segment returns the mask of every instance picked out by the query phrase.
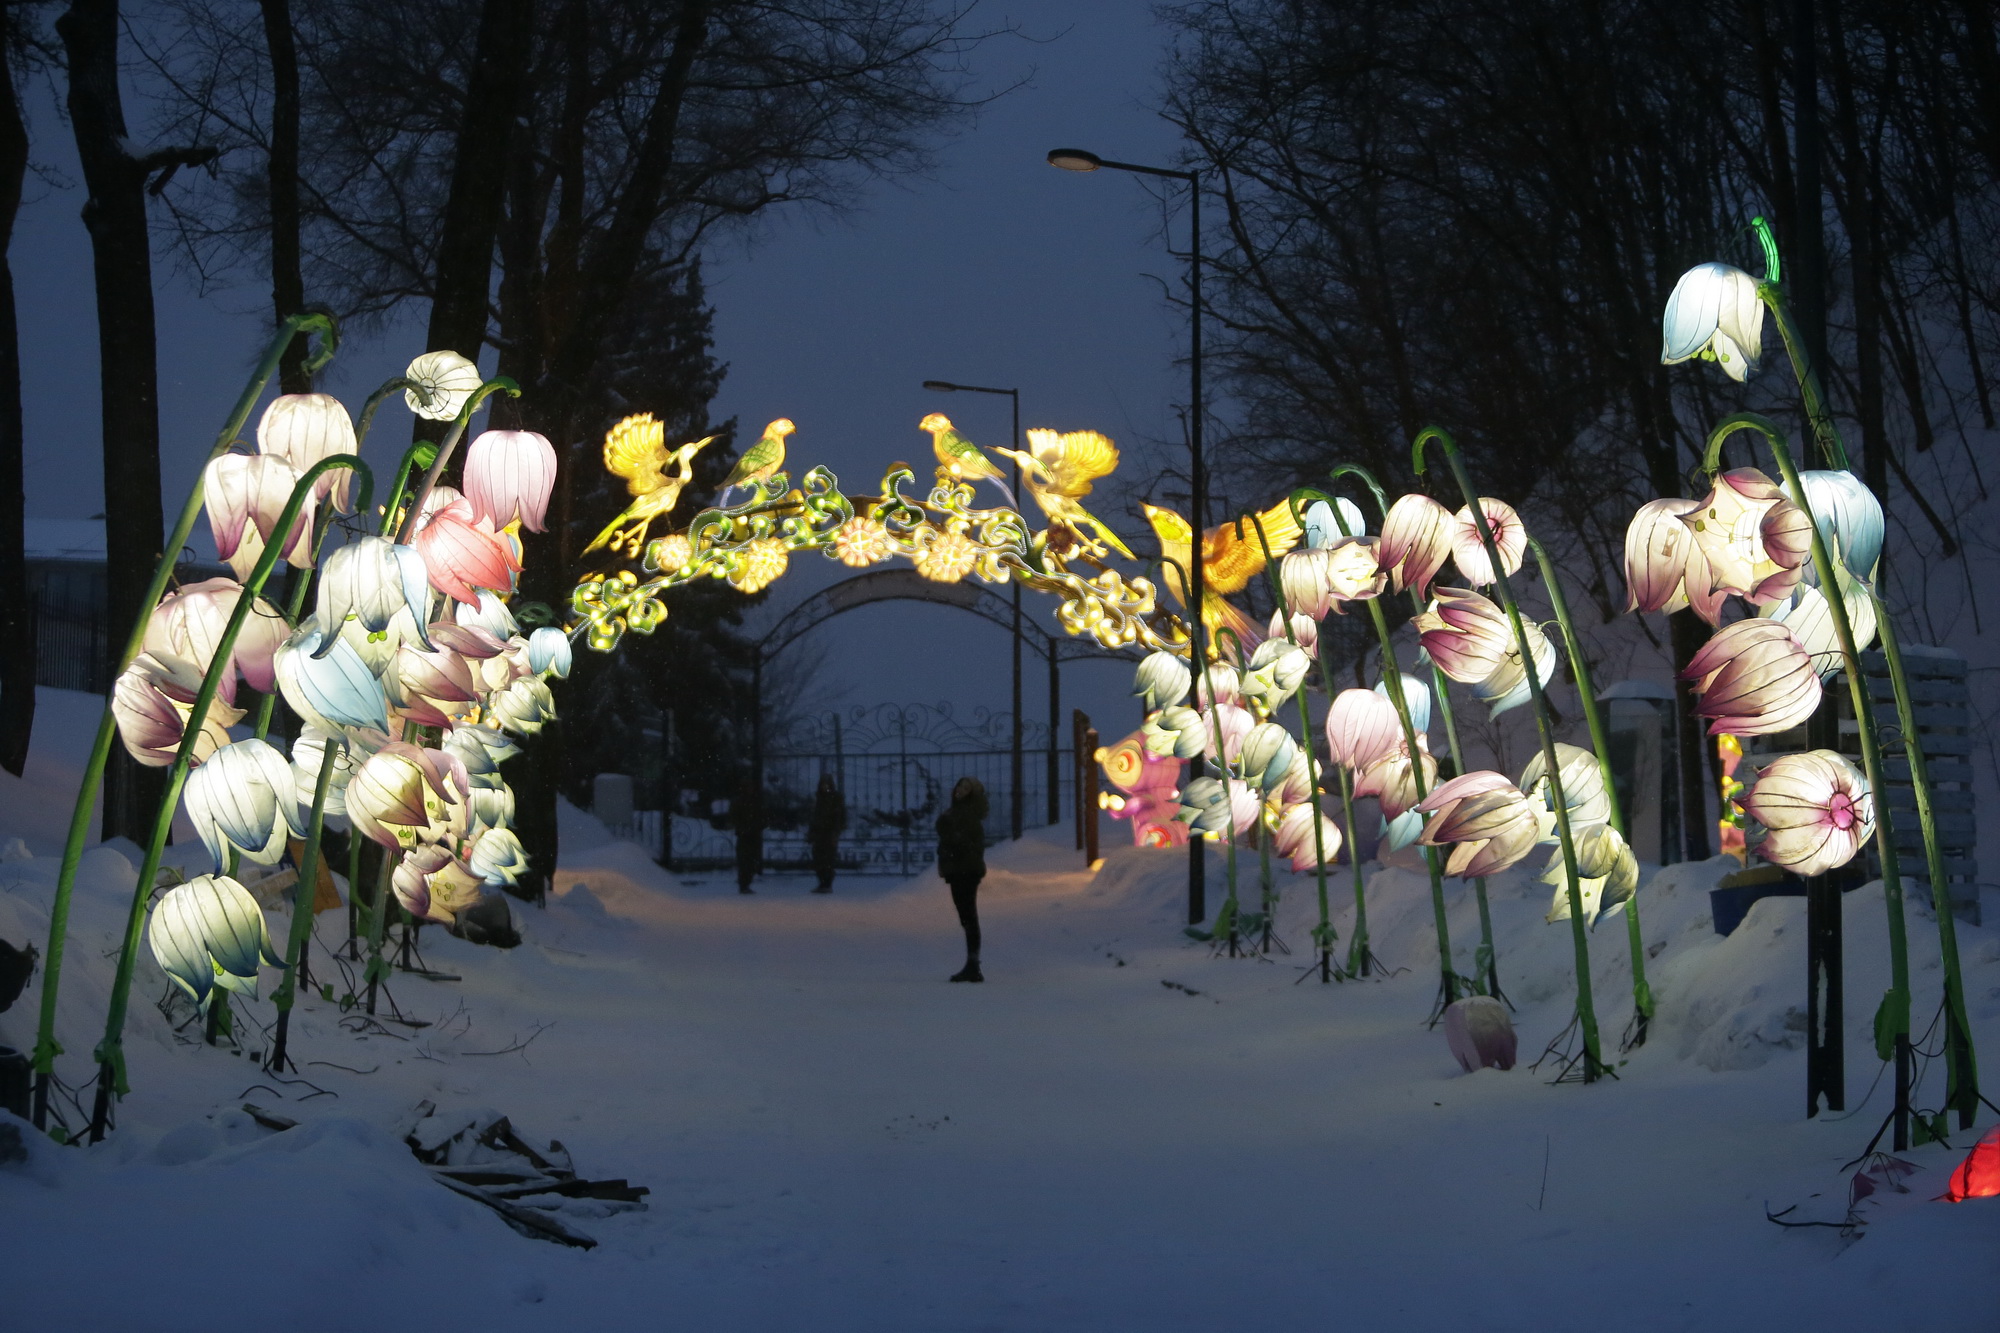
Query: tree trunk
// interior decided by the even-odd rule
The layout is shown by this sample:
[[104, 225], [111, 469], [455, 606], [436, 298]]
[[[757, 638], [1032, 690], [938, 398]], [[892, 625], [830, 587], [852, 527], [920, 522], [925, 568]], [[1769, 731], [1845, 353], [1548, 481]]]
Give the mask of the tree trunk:
[[435, 269], [435, 288], [426, 343], [427, 350], [454, 350], [476, 362], [485, 340], [496, 237], [501, 216], [515, 111], [527, 74], [533, 28], [533, 6], [530, 0], [487, 0], [483, 6], [473, 65], [455, 147], [453, 168]]
[[28, 139], [13, 85], [11, 63], [13, 10], [0, 7], [0, 767], [19, 777], [27, 759], [35, 708], [36, 625], [30, 602], [25, 565], [24, 453], [18, 331], [8, 250], [21, 199], [28, 154]]
[[[1706, 860], [1711, 854], [1710, 827], [1708, 820], [1709, 796], [1707, 755], [1711, 747], [1706, 743], [1702, 721], [1693, 711], [1693, 697], [1687, 683], [1676, 680], [1676, 692], [1679, 698], [1678, 750], [1684, 849], [1686, 858], [1691, 861]], [[1678, 676], [1709, 636], [1708, 630], [1692, 610], [1682, 610], [1669, 616], [1674, 667]]]
[[634, 156], [630, 180], [608, 225], [603, 229], [581, 267], [574, 317], [548, 358], [548, 375], [558, 383], [582, 383], [600, 352], [603, 336], [618, 305], [618, 296], [644, 257], [646, 244], [665, 197], [681, 113], [695, 59], [707, 40], [711, 0], [684, 0], [676, 37], [647, 117], [644, 136]]
[[[67, 105], [88, 196], [81, 215], [91, 238], [98, 328], [106, 554], [106, 645], [113, 673], [126, 638], [142, 613], [141, 600], [162, 555], [163, 531], [158, 431], [156, 339], [148, 224], [144, 193], [149, 166], [130, 155], [118, 83], [119, 6], [116, 0], [75, 0], [55, 25], [66, 50], [68, 71]], [[103, 834], [143, 839], [163, 790], [162, 772], [141, 767], [121, 748], [114, 748], [103, 790]]]
[[[276, 321], [282, 321], [304, 309], [304, 288], [301, 259], [300, 159], [300, 87], [295, 35], [288, 0], [259, 0], [272, 77], [272, 108], [267, 168], [272, 294]], [[313, 384], [305, 369], [307, 338], [296, 337], [281, 359], [279, 370], [282, 393], [310, 393]]]
[[1881, 168], [1864, 147], [1855, 101], [1851, 64], [1838, 5], [1827, 10], [1844, 192], [1838, 204], [1849, 239], [1851, 291], [1855, 325], [1856, 411], [1862, 433], [1864, 480], [1885, 508], [1888, 503], [1888, 438], [1885, 418], [1882, 355], [1883, 296], [1877, 222], [1874, 201]]

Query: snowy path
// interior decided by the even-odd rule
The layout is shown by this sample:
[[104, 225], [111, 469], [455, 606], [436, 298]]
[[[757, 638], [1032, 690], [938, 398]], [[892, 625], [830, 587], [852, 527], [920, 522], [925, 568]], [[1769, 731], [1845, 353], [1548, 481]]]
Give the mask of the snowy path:
[[[676, 885], [623, 844], [592, 847], [579, 819], [555, 904], [525, 917], [529, 943], [507, 955], [437, 939], [428, 959], [464, 982], [398, 981], [398, 999], [447, 1030], [406, 1040], [342, 1033], [330, 1005], [306, 1010], [299, 1050], [370, 1074], [309, 1065], [307, 1075], [339, 1096], [282, 1102], [269, 1085], [246, 1096], [306, 1123], [270, 1136], [230, 1110], [260, 1078], [239, 1057], [174, 1043], [150, 1004], [134, 1016], [132, 1097], [112, 1142], [88, 1153], [42, 1150], [27, 1170], [0, 1171], [0, 1279], [12, 1327], [201, 1329], [252, 1317], [317, 1329], [545, 1329], [624, 1319], [646, 1328], [797, 1330], [1420, 1329], [1999, 1328], [2000, 1205], [1892, 1204], [1858, 1245], [1768, 1225], [1763, 1202], [1837, 1218], [1840, 1166], [1871, 1134], [1880, 1101], [1846, 1124], [1801, 1121], [1799, 1052], [1723, 1074], [1679, 1054], [1689, 1035], [1665, 1029], [1607, 1086], [1554, 1088], [1524, 1070], [1463, 1076], [1421, 1020], [1435, 979], [1422, 942], [1429, 907], [1393, 872], [1378, 881], [1380, 949], [1413, 970], [1385, 983], [1295, 986], [1293, 966], [1217, 959], [1177, 935], [1181, 858], [1121, 852], [1093, 883], [1067, 848], [1031, 843], [998, 854], [985, 898], [988, 985], [948, 986], [957, 929], [940, 883], [843, 882], [830, 899], [783, 879], [744, 899], [722, 880]], [[576, 1222], [603, 1242], [588, 1255], [529, 1241], [431, 1183], [394, 1138], [400, 1117], [422, 1099], [499, 1108], [531, 1139], [561, 1138], [583, 1172], [652, 1186], [649, 1211]], [[1568, 1013], [1533, 977], [1568, 948], [1528, 900], [1503, 902], [1502, 966], [1522, 978], [1521, 1047], [1532, 1058]], [[2000, 946], [1972, 968], [1989, 1067], [2000, 1067]], [[1623, 928], [1596, 935], [1609, 1032], [1617, 1032]], [[1731, 937], [1744, 950], [1797, 942], [1775, 911]], [[1309, 923], [1308, 881], [1289, 882], [1284, 920], [1297, 948]], [[34, 883], [18, 878], [0, 937], [26, 933]], [[1852, 1015], [1854, 1098], [1874, 1072]], [[1684, 928], [1665, 889], [1647, 935]], [[78, 906], [83, 935], [105, 928], [105, 899]], [[0, 1041], [23, 1039], [20, 1009], [0, 1017]], [[544, 1025], [525, 1053], [483, 1056]], [[1935, 1147], [1911, 1155], [1932, 1169], [1957, 1160]], [[1678, 943], [1658, 960], [1669, 995]]]

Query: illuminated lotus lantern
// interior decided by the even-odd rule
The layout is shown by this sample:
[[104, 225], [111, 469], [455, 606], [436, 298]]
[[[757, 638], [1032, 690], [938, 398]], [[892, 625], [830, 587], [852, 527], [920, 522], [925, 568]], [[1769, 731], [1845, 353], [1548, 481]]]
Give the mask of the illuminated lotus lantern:
[[557, 474], [557, 456], [548, 438], [535, 432], [519, 430], [487, 430], [471, 442], [464, 463], [465, 495], [476, 515], [500, 530], [517, 523], [532, 532], [543, 532], [547, 505]]
[[283, 535], [275, 533], [276, 525], [301, 475], [285, 458], [267, 454], [250, 455], [229, 453], [217, 457], [207, 467], [203, 482], [205, 502], [218, 558], [229, 564], [239, 580], [247, 578], [267, 545], [277, 541], [284, 559], [297, 568], [309, 568], [314, 563], [310, 537], [314, 505], [309, 501]]
[[1670, 365], [1697, 358], [1716, 361], [1730, 378], [1741, 383], [1756, 369], [1761, 356], [1761, 338], [1764, 310], [1755, 279], [1738, 267], [1712, 261], [1697, 266], [1682, 275], [1669, 299], [1663, 322], [1662, 363]]
[[1448, 1047], [1461, 1068], [1468, 1073], [1484, 1068], [1511, 1069], [1516, 1062], [1517, 1040], [1506, 1006], [1492, 996], [1473, 996], [1453, 1002], [1444, 1010], [1443, 1025]]
[[1177, 817], [1182, 764], [1177, 759], [1155, 755], [1148, 750], [1144, 731], [1138, 731], [1096, 753], [1106, 781], [1116, 790], [1099, 794], [1100, 806], [1114, 818], [1129, 821], [1135, 846], [1145, 847], [1183, 846], [1188, 829]]
[[494, 527], [491, 519], [477, 514], [471, 501], [449, 486], [438, 486], [426, 497], [412, 539], [433, 588], [462, 603], [478, 604], [478, 589], [502, 593], [512, 592], [514, 579], [522, 567], [515, 541]]
[[1240, 837], [1255, 825], [1262, 805], [1254, 789], [1240, 780], [1204, 777], [1189, 781], [1181, 793], [1177, 818], [1189, 824], [1192, 831], [1212, 839], [1230, 836]]
[[1395, 592], [1411, 591], [1420, 597], [1429, 597], [1432, 579], [1453, 551], [1454, 519], [1450, 511], [1436, 501], [1418, 492], [1401, 495], [1387, 511], [1377, 551], [1378, 560]]
[[1780, 757], [1765, 767], [1743, 803], [1744, 811], [1767, 831], [1752, 849], [1763, 859], [1801, 877], [1824, 874], [1851, 861], [1874, 836], [1874, 804], [1865, 775], [1845, 756], [1825, 749]]
[[425, 353], [414, 359], [403, 374], [415, 386], [405, 391], [405, 403], [415, 415], [432, 420], [449, 421], [458, 415], [465, 400], [481, 386], [482, 378], [475, 364], [457, 352], [442, 350]]
[[219, 869], [223, 868], [232, 847], [249, 861], [269, 865], [281, 860], [289, 837], [303, 837], [308, 828], [299, 806], [292, 765], [285, 755], [264, 740], [251, 738], [223, 747], [190, 774], [182, 795], [190, 819]]
[[[1471, 587], [1484, 587], [1495, 582], [1496, 578], [1470, 507], [1460, 509], [1451, 519], [1450, 538], [1453, 562]], [[1500, 555], [1502, 571], [1510, 575], [1518, 571], [1526, 549], [1527, 533], [1519, 514], [1511, 505], [1492, 497], [1482, 497], [1479, 503]]]
[[171, 888], [153, 908], [146, 935], [155, 959], [173, 983], [205, 1009], [218, 989], [255, 995], [259, 963], [280, 966], [284, 960], [275, 953], [261, 907], [244, 886], [226, 875], [205, 875]]
[[[243, 589], [239, 583], [229, 578], [216, 578], [185, 586], [164, 598], [151, 616], [143, 649], [158, 656], [184, 659], [204, 672], [210, 666]], [[269, 693], [274, 685], [272, 656], [291, 631], [278, 608], [260, 598], [254, 601], [234, 642], [228, 670], [219, 679], [219, 698], [233, 704], [238, 677], [261, 693]]]
[[1142, 700], [1142, 705], [1150, 712], [1178, 705], [1187, 697], [1193, 679], [1186, 661], [1174, 654], [1164, 651], [1156, 651], [1142, 660], [1136, 674], [1133, 693]]
[[1274, 852], [1288, 860], [1294, 871], [1303, 873], [1321, 865], [1332, 865], [1342, 845], [1342, 835], [1338, 825], [1308, 801], [1287, 806], [1280, 815], [1272, 832]]
[[[339, 400], [325, 393], [281, 394], [267, 408], [256, 429], [259, 453], [284, 459], [299, 475], [327, 457], [359, 452], [352, 420]], [[321, 501], [331, 496], [339, 509], [350, 512], [351, 473], [338, 471], [321, 476], [314, 493]]]

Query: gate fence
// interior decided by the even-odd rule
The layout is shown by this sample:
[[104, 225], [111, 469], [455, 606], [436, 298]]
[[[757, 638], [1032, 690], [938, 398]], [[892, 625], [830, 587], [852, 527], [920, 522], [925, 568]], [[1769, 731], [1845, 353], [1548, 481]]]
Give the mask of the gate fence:
[[78, 616], [38, 605], [35, 621], [36, 684], [41, 686], [101, 694], [108, 692], [106, 627], [102, 616]]
[[[844, 796], [848, 821], [838, 846], [838, 873], [909, 876], [935, 860], [935, 824], [961, 777], [978, 778], [989, 796], [984, 826], [988, 845], [1009, 837], [1012, 827], [1012, 718], [978, 709], [969, 721], [957, 718], [949, 704], [881, 707], [807, 717], [786, 730], [764, 756], [762, 860], [766, 871], [802, 871], [811, 868], [807, 828], [819, 779], [829, 773]], [[718, 871], [735, 867], [735, 836], [726, 813], [674, 808], [670, 821], [657, 808], [639, 811], [611, 831], [636, 843], [676, 871]], [[1020, 796], [1024, 829], [1048, 827], [1051, 807], [1065, 817], [1074, 796], [1071, 748], [1051, 746], [1048, 726], [1038, 722], [1023, 722]]]

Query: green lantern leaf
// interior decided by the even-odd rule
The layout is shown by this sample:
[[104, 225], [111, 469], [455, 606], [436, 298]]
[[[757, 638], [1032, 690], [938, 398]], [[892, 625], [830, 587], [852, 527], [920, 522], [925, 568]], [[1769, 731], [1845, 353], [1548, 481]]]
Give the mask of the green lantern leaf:
[[1895, 1043], [1897, 1035], [1908, 1031], [1910, 999], [1907, 991], [1892, 989], [1886, 992], [1874, 1018], [1874, 1032], [1878, 1057], [1886, 1062], [1895, 1056]]

